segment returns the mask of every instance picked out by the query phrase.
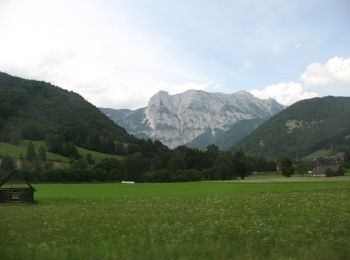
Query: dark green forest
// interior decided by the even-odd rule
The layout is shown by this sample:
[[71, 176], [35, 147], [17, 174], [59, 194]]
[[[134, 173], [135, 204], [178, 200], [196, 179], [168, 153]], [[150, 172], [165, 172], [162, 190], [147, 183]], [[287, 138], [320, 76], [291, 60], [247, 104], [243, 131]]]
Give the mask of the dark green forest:
[[115, 153], [111, 147], [114, 141], [129, 143], [136, 142], [136, 138], [129, 135], [125, 130], [114, 123], [94, 106], [88, 102], [81, 96], [73, 92], [65, 90], [42, 81], [27, 80], [11, 76], [4, 73], [0, 73], [0, 140], [7, 142], [15, 142], [20, 138], [32, 140], [44, 140], [47, 135], [58, 135], [62, 137], [67, 141], [86, 148], [107, 153]]
[[294, 159], [299, 159], [319, 149], [331, 149], [334, 151], [345, 152], [350, 146], [350, 97], [335, 97], [330, 96], [326, 97], [310, 99], [297, 102], [276, 115], [260, 126], [250, 135], [236, 144], [233, 148], [233, 152], [241, 150], [250, 155], [257, 156], [262, 156], [273, 159], [281, 157], [285, 154], [289, 154]]

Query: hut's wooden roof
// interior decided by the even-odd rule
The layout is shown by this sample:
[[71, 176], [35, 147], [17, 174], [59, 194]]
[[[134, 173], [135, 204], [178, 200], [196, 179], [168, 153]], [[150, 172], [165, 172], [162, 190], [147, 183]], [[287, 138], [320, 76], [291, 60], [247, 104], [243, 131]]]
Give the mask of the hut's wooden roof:
[[11, 173], [6, 177], [2, 180], [0, 182], [0, 188], [6, 183], [12, 182], [16, 183], [21, 182], [26, 184], [31, 190], [36, 191], [36, 189], [27, 181], [20, 176], [20, 174], [15, 171]]

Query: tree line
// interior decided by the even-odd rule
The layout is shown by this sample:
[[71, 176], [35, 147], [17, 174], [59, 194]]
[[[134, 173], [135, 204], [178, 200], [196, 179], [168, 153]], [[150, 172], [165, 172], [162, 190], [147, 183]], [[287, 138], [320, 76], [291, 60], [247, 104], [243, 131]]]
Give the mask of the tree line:
[[[246, 177], [255, 172], [275, 171], [278, 164], [283, 175], [289, 177], [297, 171], [304, 174], [314, 167], [320, 165], [320, 161], [310, 162], [294, 162], [287, 156], [282, 157], [278, 162], [270, 161], [257, 157], [247, 156], [240, 151], [234, 153], [220, 151], [216, 145], [209, 145], [205, 151], [181, 146], [175, 149], [171, 150], [158, 141], [146, 140], [141, 140], [137, 143], [125, 145], [121, 144], [123, 146], [122, 159], [108, 157], [97, 163], [90, 152], [84, 157], [80, 155], [76, 146], [73, 142], [67, 141], [63, 136], [51, 134], [46, 136], [45, 145], [35, 146], [32, 142], [28, 143], [25, 155], [16, 160], [7, 155], [2, 156], [0, 167], [0, 176], [4, 177], [9, 173], [17, 169], [28, 181], [37, 182], [88, 182], [111, 181], [160, 182], [177, 182], [207, 180], [228, 180]], [[69, 163], [62, 163], [59, 167], [47, 159], [47, 151], [63, 155], [70, 159]], [[343, 165], [350, 169], [350, 148], [345, 152]], [[114, 142], [114, 147], [118, 147], [118, 143]]]
[[[157, 141], [146, 140], [132, 147], [126, 147], [126, 151], [132, 149], [133, 153], [124, 155], [121, 160], [111, 157], [96, 163], [92, 155], [88, 153], [84, 158], [79, 154], [77, 148], [74, 143], [58, 141], [55, 138], [49, 137], [46, 140], [46, 146], [35, 147], [33, 143], [29, 141], [25, 156], [17, 160], [21, 166], [19, 167], [15, 160], [8, 155], [3, 156], [0, 170], [3, 176], [12, 171], [16, 170], [29, 181], [36, 182], [79, 182], [112, 181], [161, 182], [173, 182], [207, 180], [227, 180], [239, 178], [243, 179], [254, 171], [270, 171], [275, 170], [276, 166], [274, 162], [267, 161], [262, 158], [257, 158], [245, 156], [241, 151], [234, 154], [220, 151], [216, 145], [209, 145], [205, 151], [189, 148], [182, 146], [175, 149], [171, 150]], [[52, 161], [47, 160], [47, 150], [51, 152], [58, 152], [65, 155], [70, 158], [70, 162], [63, 167], [56, 167]]]

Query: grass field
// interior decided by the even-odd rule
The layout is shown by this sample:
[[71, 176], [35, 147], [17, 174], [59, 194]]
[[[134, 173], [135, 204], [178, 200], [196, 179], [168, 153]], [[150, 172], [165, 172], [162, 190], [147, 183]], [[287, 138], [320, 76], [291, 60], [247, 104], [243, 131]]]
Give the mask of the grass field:
[[[29, 141], [27, 140], [22, 140], [20, 144], [19, 145], [15, 145], [7, 143], [0, 142], [0, 155], [4, 155], [6, 154], [11, 156], [15, 158], [20, 158], [20, 155], [21, 156], [25, 157], [27, 146]], [[81, 147], [77, 147], [78, 151], [81, 156], [85, 158], [87, 153], [90, 153], [95, 161], [98, 162], [104, 159], [105, 158], [111, 157], [119, 159], [123, 158], [121, 157], [123, 156], [105, 154], [103, 153], [92, 151]], [[48, 160], [62, 162], [68, 162], [71, 160], [70, 159], [61, 155], [53, 153], [48, 152], [47, 155]], [[45, 142], [43, 141], [32, 141], [36, 148], [37, 150], [41, 145], [45, 146]]]
[[349, 259], [350, 253], [350, 177], [329, 182], [327, 177], [313, 182], [302, 182], [296, 177], [294, 182], [265, 182], [266, 179], [255, 179], [257, 183], [243, 182], [212, 182], [157, 184], [136, 184], [132, 185], [114, 184], [37, 184], [37, 202], [33, 205], [0, 205], [0, 259]]
[[[3, 155], [7, 155], [11, 156], [15, 158], [20, 158], [20, 156], [25, 157], [28, 143], [30, 141], [24, 140], [18, 145], [12, 145], [14, 144], [0, 142], [0, 154]], [[58, 154], [48, 152], [47, 155], [48, 160], [55, 161], [64, 162], [68, 162], [69, 160], [68, 158]], [[34, 144], [36, 149], [38, 149], [41, 145], [45, 145], [43, 141], [33, 141], [33, 145]]]

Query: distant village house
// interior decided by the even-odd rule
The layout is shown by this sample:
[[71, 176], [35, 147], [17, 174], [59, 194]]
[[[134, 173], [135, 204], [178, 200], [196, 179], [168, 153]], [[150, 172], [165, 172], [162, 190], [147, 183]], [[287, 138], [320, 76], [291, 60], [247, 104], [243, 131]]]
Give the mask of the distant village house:
[[310, 176], [315, 177], [328, 177], [339, 176], [343, 176], [345, 171], [344, 170], [341, 165], [335, 165], [331, 166], [319, 166], [314, 168], [310, 174]]

